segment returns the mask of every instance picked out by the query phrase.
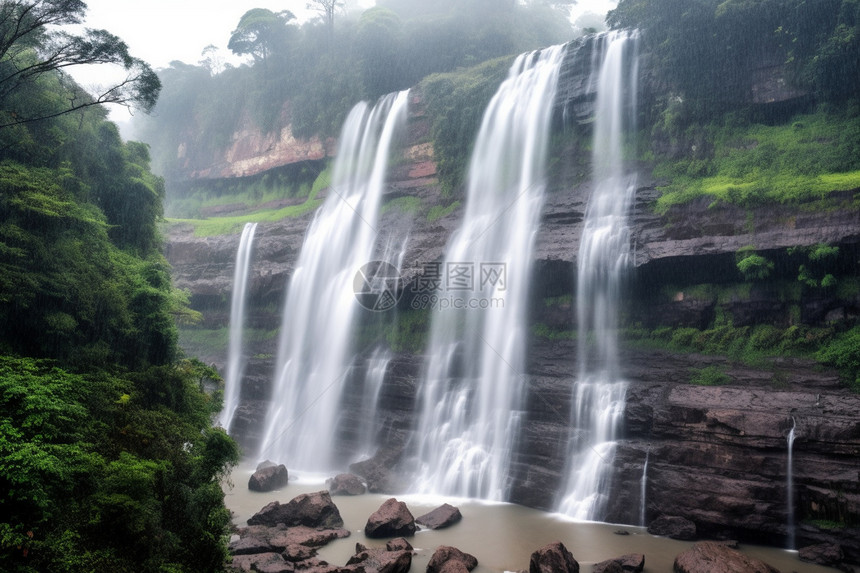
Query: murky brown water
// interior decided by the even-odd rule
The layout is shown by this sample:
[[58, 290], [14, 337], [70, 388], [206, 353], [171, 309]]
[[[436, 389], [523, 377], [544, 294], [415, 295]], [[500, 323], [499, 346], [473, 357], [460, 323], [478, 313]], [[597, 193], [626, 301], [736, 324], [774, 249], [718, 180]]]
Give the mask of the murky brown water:
[[[477, 557], [479, 565], [474, 573], [527, 570], [531, 553], [546, 544], [557, 540], [563, 542], [581, 565], [583, 573], [589, 573], [591, 564], [629, 553], [643, 553], [646, 557], [646, 573], [671, 572], [675, 556], [690, 547], [692, 543], [651, 536], [643, 528], [620, 525], [573, 522], [556, 515], [511, 504], [491, 504], [469, 500], [403, 495], [396, 499], [406, 502], [413, 515], [418, 516], [446, 502], [459, 507], [464, 519], [452, 528], [435, 531], [421, 530], [409, 541], [416, 549], [412, 571], [423, 572], [436, 547], [449, 544]], [[251, 492], [247, 488], [247, 482], [254, 468], [249, 465], [241, 465], [234, 470], [232, 480], [234, 487], [225, 489], [227, 507], [233, 511], [235, 525], [246, 526], [246, 520], [271, 501], [287, 502], [299, 494], [326, 489], [323, 476], [290, 476], [291, 482], [285, 489], [268, 493]], [[362, 532], [367, 519], [390, 496], [367, 494], [359, 496], [337, 496], [333, 499], [352, 535], [346, 539], [336, 541], [321, 549], [319, 557], [331, 563], [344, 565], [354, 553], [356, 542], [371, 546], [385, 546], [385, 540], [367, 539]], [[831, 573], [837, 570], [804, 563], [797, 559], [796, 553], [772, 548], [741, 545], [741, 552], [763, 560], [785, 573]], [[617, 535], [615, 531], [627, 531], [630, 535]]]

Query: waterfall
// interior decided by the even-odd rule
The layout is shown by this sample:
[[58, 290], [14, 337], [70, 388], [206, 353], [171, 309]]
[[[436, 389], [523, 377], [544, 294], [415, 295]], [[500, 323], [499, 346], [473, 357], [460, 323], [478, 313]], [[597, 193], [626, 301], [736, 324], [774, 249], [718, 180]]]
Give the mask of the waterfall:
[[578, 257], [576, 302], [578, 345], [577, 354], [578, 372], [572, 395], [571, 420], [573, 428], [569, 442], [567, 481], [558, 511], [578, 519], [597, 520], [603, 518], [606, 502], [607, 481], [612, 462], [618, 423], [623, 411], [627, 384], [620, 377], [616, 328], [621, 282], [630, 262], [630, 233], [627, 220], [635, 188], [635, 175], [626, 172], [623, 159], [623, 140], [625, 132], [632, 129], [636, 90], [638, 33], [629, 31], [612, 31], [594, 38], [594, 62], [597, 67], [597, 95], [593, 141], [593, 189], [586, 212]]
[[326, 471], [335, 468], [334, 446], [342, 392], [353, 361], [352, 335], [358, 308], [353, 289], [353, 280], [357, 271], [372, 259], [378, 233], [376, 227], [386, 178], [390, 148], [400, 126], [406, 121], [408, 91], [382, 97], [373, 108], [363, 102], [353, 108], [344, 123], [327, 198], [316, 214], [307, 232], [297, 264], [288, 286], [282, 321], [272, 397], [259, 457], [278, 458], [294, 468], [310, 471]]
[[650, 447], [646, 452], [641, 481], [640, 482], [640, 503], [639, 522], [640, 526], [644, 527], [647, 525], [646, 520], [647, 485], [647, 478], [648, 464], [650, 453]]
[[452, 235], [437, 274], [441, 285], [429, 299], [434, 311], [420, 396], [421, 416], [413, 446], [418, 453], [418, 492], [504, 500], [509, 463], [524, 406], [526, 381], [525, 370], [526, 311], [533, 246], [543, 203], [545, 168], [553, 102], [564, 46], [519, 55], [485, 111], [470, 162], [465, 214], [459, 229]]
[[787, 523], [788, 549], [793, 550], [796, 544], [795, 537], [795, 521], [794, 498], [793, 473], [793, 446], [795, 439], [796, 420], [792, 416], [792, 426], [787, 436], [787, 459], [786, 482], [787, 512]]
[[363, 403], [361, 409], [365, 414], [357, 431], [359, 435], [358, 454], [353, 461], [357, 461], [371, 457], [375, 452], [377, 446], [376, 437], [379, 429], [377, 412], [379, 397], [392, 355], [388, 348], [376, 348], [367, 360], [362, 396]]
[[253, 241], [257, 223], [246, 223], [242, 232], [237, 253], [233, 281], [233, 289], [231, 301], [227, 370], [225, 379], [224, 402], [217, 424], [229, 431], [239, 400], [241, 392], [241, 382], [245, 364], [245, 358], [243, 354], [243, 340], [248, 282]]

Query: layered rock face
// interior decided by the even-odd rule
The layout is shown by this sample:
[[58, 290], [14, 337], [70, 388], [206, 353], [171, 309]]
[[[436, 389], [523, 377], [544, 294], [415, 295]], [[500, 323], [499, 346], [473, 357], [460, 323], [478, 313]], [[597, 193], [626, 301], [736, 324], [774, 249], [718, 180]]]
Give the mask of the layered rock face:
[[[800, 360], [784, 360], [761, 370], [739, 365], [726, 359], [629, 349], [624, 352], [624, 375], [630, 384], [613, 474], [607, 486], [609, 521], [640, 523], [642, 472], [648, 455], [644, 508], [648, 523], [662, 515], [681, 516], [695, 523], [699, 536], [733, 538], [784, 545], [787, 538], [787, 434], [794, 423], [794, 493], [798, 547], [822, 541], [840, 542], [849, 560], [860, 562], [860, 532], [842, 526], [860, 516], [860, 397], [840, 385], [837, 375]], [[827, 212], [795, 207], [745, 209], [694, 202], [657, 216], [652, 208], [657, 195], [653, 183], [643, 176], [632, 218], [635, 263], [629, 319], [647, 326], [708, 326], [717, 311], [731, 313], [737, 325], [756, 320], [782, 325], [792, 311], [775, 293], [754, 290], [748, 297], [726, 301], [704, 300], [683, 294], [653, 304], [643, 291], [658, 290], [683, 275], [688, 285], [736, 272], [734, 255], [739, 248], [753, 244], [759, 252], [770, 253], [792, 246], [838, 245], [848, 260], [860, 253], [860, 211], [849, 206], [856, 201], [857, 189], [832, 195], [847, 207]], [[528, 350], [529, 404], [513, 460], [509, 494], [512, 502], [552, 510], [564, 471], [571, 393], [574, 382], [576, 345], [570, 338], [533, 336]], [[420, 94], [413, 93], [405, 153], [394, 169], [385, 201], [408, 196], [421, 201], [418, 211], [392, 207], [382, 214], [380, 229], [407, 244], [403, 274], [407, 283], [423, 275], [427, 264], [440, 260], [463, 207], [435, 220], [426, 216], [429, 209], [454, 203], [439, 190], [429, 130]], [[531, 321], [559, 332], [569, 331], [575, 322], [571, 305], [562, 298], [573, 291], [579, 237], [590, 188], [571, 167], [559, 170], [552, 179], [537, 237]], [[409, 439], [415, 423], [416, 397], [424, 359], [419, 352], [397, 352], [389, 365], [380, 394], [376, 436], [380, 449], [375, 459], [352, 467], [368, 482], [369, 490], [396, 493], [409, 489]], [[207, 328], [225, 327], [238, 235], [198, 238], [188, 228], [176, 227], [170, 231], [167, 253], [177, 286], [191, 290], [193, 306], [203, 311]], [[278, 329], [285, 290], [312, 214], [259, 226], [252, 265], [250, 326], [260, 330]], [[252, 343], [240, 409], [233, 430], [248, 452], [254, 451], [267, 401], [277, 341], [272, 337]], [[859, 297], [811, 293], [802, 303], [800, 320], [810, 325], [836, 319], [854, 321], [860, 314]], [[358, 437], [351, 430], [372, 414], [359, 408], [360, 384], [344, 400], [340, 449], [346, 467], [357, 447]], [[589, 99], [576, 90], [585, 73], [572, 68], [562, 74], [564, 100], [559, 108], [575, 115], [587, 114]], [[729, 377], [722, 386], [691, 386], [691, 371], [717, 366]], [[202, 358], [222, 366], [227, 357], [217, 349]], [[409, 300], [403, 299], [400, 311], [409, 312]], [[543, 303], [548, 298], [561, 298], [550, 307]]]

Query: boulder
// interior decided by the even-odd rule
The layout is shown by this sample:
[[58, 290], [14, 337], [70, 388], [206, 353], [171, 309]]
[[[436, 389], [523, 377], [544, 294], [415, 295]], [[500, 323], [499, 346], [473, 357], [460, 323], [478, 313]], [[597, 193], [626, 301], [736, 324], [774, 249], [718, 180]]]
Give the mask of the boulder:
[[281, 504], [277, 501], [271, 502], [248, 520], [249, 525], [275, 526], [280, 523], [289, 526], [303, 525], [308, 527], [341, 528], [344, 522], [336, 506], [327, 491], [299, 495], [286, 504]]
[[411, 567], [412, 561], [412, 550], [393, 551], [389, 551], [388, 548], [364, 548], [350, 558], [346, 565], [346, 569], [360, 573], [407, 573]]
[[642, 554], [627, 554], [622, 556], [595, 564], [591, 573], [642, 573], [645, 563], [645, 556]]
[[458, 570], [463, 571], [470, 571], [478, 565], [478, 560], [472, 555], [465, 553], [454, 547], [448, 546], [441, 546], [436, 549], [429, 562], [426, 569], [427, 573], [454, 573]]
[[592, 573], [624, 573], [624, 570], [622, 566], [619, 562], [610, 559], [599, 563], [595, 564], [592, 569]]
[[579, 573], [579, 565], [573, 556], [561, 542], [555, 542], [547, 545], [531, 554], [529, 569], [529, 573]]
[[370, 516], [365, 527], [365, 536], [372, 538], [397, 537], [405, 537], [414, 535], [417, 529], [414, 518], [405, 503], [398, 501], [394, 498], [390, 498], [382, 504], [380, 508]]
[[250, 491], [265, 492], [269, 492], [286, 486], [288, 482], [288, 473], [287, 469], [283, 464], [279, 465], [272, 464], [261, 468], [259, 465], [257, 471], [249, 478], [248, 487]]
[[413, 551], [413, 546], [404, 538], [400, 537], [395, 539], [390, 540], [386, 543], [386, 547], [388, 551]]
[[834, 566], [842, 562], [844, 558], [843, 552], [840, 545], [831, 543], [822, 543], [804, 547], [799, 550], [798, 555], [800, 560], [828, 566]]
[[233, 557], [232, 561], [228, 566], [228, 570], [236, 570], [244, 572], [273, 573], [292, 573], [295, 569], [295, 564], [285, 561], [281, 554], [268, 552], [248, 555], [237, 555]]
[[416, 523], [433, 530], [448, 527], [460, 521], [462, 517], [459, 509], [446, 503], [441, 506], [427, 513], [416, 518]]
[[339, 474], [333, 478], [328, 479], [326, 482], [330, 495], [359, 495], [364, 494], [366, 490], [365, 486], [358, 477], [353, 474]]
[[780, 573], [777, 569], [758, 559], [747, 556], [720, 543], [714, 542], [702, 542], [696, 544], [690, 549], [678, 555], [674, 562], [674, 573]]
[[286, 547], [282, 554], [285, 560], [294, 563], [305, 561], [317, 556], [317, 552], [316, 549], [304, 545], [292, 544]]
[[677, 516], [661, 515], [649, 525], [647, 530], [651, 535], [663, 536], [679, 540], [694, 540], [696, 537], [696, 527], [694, 523], [683, 517]]

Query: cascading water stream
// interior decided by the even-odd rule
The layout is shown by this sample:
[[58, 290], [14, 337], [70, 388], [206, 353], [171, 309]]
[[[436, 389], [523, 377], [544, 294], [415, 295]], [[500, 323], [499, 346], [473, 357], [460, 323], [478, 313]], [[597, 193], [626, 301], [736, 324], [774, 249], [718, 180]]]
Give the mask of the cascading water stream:
[[233, 281], [233, 291], [231, 301], [227, 369], [225, 379], [224, 404], [217, 423], [229, 432], [235, 412], [238, 406], [241, 392], [241, 382], [246, 360], [243, 354], [243, 338], [252, 247], [257, 223], [247, 223], [243, 228], [237, 253]]
[[594, 188], [586, 212], [578, 257], [576, 303], [578, 343], [578, 373], [572, 396], [572, 432], [569, 442], [567, 481], [558, 511], [577, 519], [598, 520], [603, 517], [606, 503], [606, 479], [614, 454], [616, 432], [623, 410], [627, 384], [620, 377], [617, 338], [617, 318], [621, 281], [629, 265], [630, 235], [627, 219], [635, 188], [635, 175], [624, 170], [623, 141], [625, 131], [632, 128], [631, 111], [635, 102], [637, 68], [636, 57], [638, 33], [629, 31], [612, 31], [594, 38], [594, 62], [598, 67], [592, 163]]
[[331, 183], [326, 201], [317, 212], [309, 228], [287, 292], [275, 371], [275, 382], [259, 457], [283, 460], [293, 468], [309, 471], [326, 471], [335, 468], [335, 439], [341, 395], [353, 361], [351, 340], [358, 305], [353, 292], [353, 280], [357, 271], [372, 259], [377, 236], [376, 228], [387, 172], [390, 149], [396, 134], [406, 117], [408, 91], [382, 97], [372, 109], [364, 101], [353, 108], [343, 126]]
[[788, 549], [793, 550], [796, 544], [795, 535], [795, 523], [793, 473], [793, 445], [795, 440], [796, 420], [792, 416], [792, 426], [787, 436], [787, 458], [786, 481], [787, 515], [787, 525]]
[[647, 525], [646, 520], [647, 498], [647, 479], [648, 465], [650, 453], [650, 448], [646, 452], [646, 453], [640, 485], [640, 502], [639, 525], [643, 527]]
[[485, 111], [470, 163], [466, 208], [461, 226], [451, 238], [439, 274], [442, 284], [429, 300], [435, 305], [421, 395], [422, 411], [414, 446], [419, 460], [417, 491], [498, 500], [504, 499], [509, 462], [524, 406], [526, 315], [533, 245], [543, 202], [546, 157], [553, 102], [564, 46], [558, 46], [519, 56]]
[[362, 425], [358, 429], [359, 437], [358, 454], [353, 461], [357, 461], [371, 457], [375, 452], [377, 445], [375, 437], [378, 430], [377, 423], [378, 417], [376, 413], [378, 407], [379, 397], [392, 355], [391, 351], [386, 348], [376, 348], [366, 362], [366, 370], [364, 374], [364, 382], [362, 396], [363, 400], [362, 411], [367, 412], [362, 421]]

